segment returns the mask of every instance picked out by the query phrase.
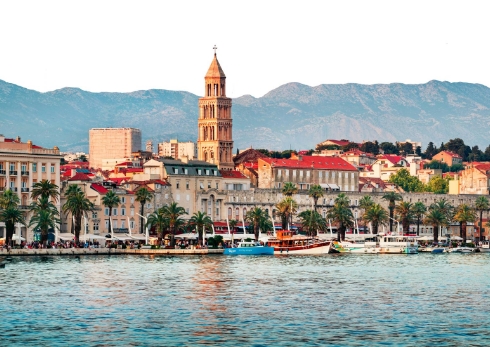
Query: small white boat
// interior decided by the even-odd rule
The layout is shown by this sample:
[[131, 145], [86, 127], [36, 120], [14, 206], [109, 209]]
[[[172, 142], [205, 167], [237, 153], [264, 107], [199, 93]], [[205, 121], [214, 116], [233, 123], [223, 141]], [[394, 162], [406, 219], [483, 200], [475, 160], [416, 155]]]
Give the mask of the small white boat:
[[476, 248], [466, 247], [460, 246], [462, 247], [457, 247], [452, 249], [452, 252], [459, 253], [471, 253], [475, 252]]
[[418, 254], [418, 243], [416, 237], [411, 236], [395, 235], [380, 235], [379, 244], [379, 254]]
[[479, 244], [478, 248], [480, 252], [485, 253], [490, 253], [490, 241], [481, 241]]

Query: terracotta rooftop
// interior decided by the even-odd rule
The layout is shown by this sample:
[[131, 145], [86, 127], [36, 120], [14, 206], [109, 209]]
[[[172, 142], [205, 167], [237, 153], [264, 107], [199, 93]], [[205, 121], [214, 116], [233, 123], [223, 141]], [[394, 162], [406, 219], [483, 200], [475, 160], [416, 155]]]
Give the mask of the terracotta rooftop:
[[378, 157], [378, 159], [385, 159], [389, 161], [394, 164], [396, 164], [402, 160], [406, 159], [405, 158], [401, 156], [389, 154], [385, 154]]
[[207, 72], [205, 77], [207, 78], [210, 77], [219, 77], [224, 78], [226, 77], [217, 59], [216, 53], [215, 52], [213, 60]]
[[94, 190], [100, 194], [105, 194], [109, 191], [105, 187], [98, 183], [92, 183], [90, 187]]
[[231, 170], [220, 170], [220, 172], [223, 178], [227, 178], [244, 179], [249, 179], [239, 171]]
[[285, 168], [320, 169], [330, 170], [353, 171], [358, 171], [356, 167], [351, 164], [343, 159], [339, 157], [332, 157], [310, 156], [302, 156], [300, 160], [288, 159], [282, 159], [262, 158], [262, 160], [276, 167]]
[[87, 174], [79, 172], [77, 172], [74, 176], [68, 179], [68, 181], [91, 181], [91, 179]]

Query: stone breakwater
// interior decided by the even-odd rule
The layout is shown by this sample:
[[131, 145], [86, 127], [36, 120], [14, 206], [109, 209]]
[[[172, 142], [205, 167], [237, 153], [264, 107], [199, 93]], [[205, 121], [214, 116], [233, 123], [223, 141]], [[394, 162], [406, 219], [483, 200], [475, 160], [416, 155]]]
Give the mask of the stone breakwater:
[[5, 256], [70, 256], [93, 255], [223, 255], [223, 249], [121, 249], [99, 248], [85, 249], [87, 248], [69, 248], [67, 249], [13, 249], [9, 251], [6, 250], [0, 251], [0, 259]]

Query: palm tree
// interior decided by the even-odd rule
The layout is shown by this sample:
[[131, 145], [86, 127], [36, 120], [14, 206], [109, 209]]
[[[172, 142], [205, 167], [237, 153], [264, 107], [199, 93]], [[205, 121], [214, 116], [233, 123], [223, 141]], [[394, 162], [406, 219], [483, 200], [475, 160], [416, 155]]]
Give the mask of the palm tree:
[[66, 198], [66, 201], [62, 208], [63, 212], [67, 213], [71, 213], [73, 217], [75, 226], [74, 225], [75, 237], [75, 242], [78, 242], [80, 234], [82, 222], [82, 217], [85, 213], [93, 210], [94, 206], [85, 195], [81, 190], [73, 188], [70, 193]]
[[281, 218], [282, 224], [282, 229], [287, 229], [287, 224], [292, 225], [292, 217], [293, 215], [296, 211], [298, 206], [295, 200], [290, 197], [287, 197], [277, 204], [276, 203], [277, 213]]
[[18, 209], [16, 205], [11, 205], [13, 206], [8, 206], [0, 211], [0, 221], [3, 221], [5, 223], [6, 233], [6, 244], [11, 245], [13, 236], [15, 229], [15, 224], [19, 223], [25, 225], [26, 225], [25, 219], [23, 213]]
[[409, 229], [410, 222], [413, 218], [413, 204], [409, 202], [406, 202], [402, 201], [396, 206], [395, 207], [395, 212], [402, 223], [402, 228], [404, 233], [408, 233]]
[[447, 225], [448, 221], [447, 216], [444, 212], [436, 208], [429, 208], [428, 212], [425, 216], [424, 223], [427, 224], [432, 225], [433, 229], [433, 234], [434, 242], [437, 243], [438, 241], [438, 232], [439, 226]]
[[184, 223], [183, 218], [179, 218], [186, 213], [185, 209], [177, 204], [178, 203], [174, 202], [169, 205], [162, 208], [162, 213], [164, 217], [168, 220], [168, 225], [172, 234], [172, 246], [174, 241], [175, 232], [178, 227]]
[[112, 209], [115, 207], [119, 206], [120, 202], [120, 198], [111, 190], [102, 198], [102, 203], [109, 211], [109, 233], [111, 233], [112, 229], [112, 222], [111, 218], [112, 214]]
[[484, 196], [481, 196], [476, 199], [475, 204], [475, 210], [479, 212], [479, 241], [483, 239], [482, 236], [483, 232], [482, 223], [483, 215], [483, 211], [488, 211], [490, 208], [490, 204], [488, 199]]
[[212, 223], [213, 223], [211, 219], [207, 214], [200, 211], [198, 211], [190, 218], [189, 223], [197, 228], [198, 234], [198, 243], [202, 245], [203, 235], [203, 228], [209, 227]]
[[147, 222], [146, 227], [150, 228], [155, 227], [157, 232], [159, 245], [161, 243], [163, 239], [163, 234], [164, 230], [168, 227], [168, 220], [164, 215], [163, 207], [162, 207], [148, 216], [147, 218]]
[[440, 200], [432, 204], [431, 203], [430, 209], [436, 209], [440, 211], [446, 216], [446, 220], [448, 221], [452, 220], [454, 207], [444, 198]]
[[[374, 201], [373, 201], [371, 196], [369, 195], [364, 195], [359, 201], [359, 207], [364, 210], [363, 216], [369, 207], [370, 208], [374, 203]], [[364, 226], [364, 230], [366, 230], [366, 222], [363, 217]]]
[[425, 205], [421, 202], [417, 202], [413, 205], [412, 210], [413, 215], [417, 218], [417, 236], [419, 236], [419, 229], [421, 220], [427, 210]]
[[396, 201], [400, 201], [402, 200], [402, 196], [398, 193], [394, 192], [387, 192], [387, 193], [383, 195], [382, 199], [389, 201], [389, 208], [390, 214], [389, 219], [390, 217], [389, 224], [389, 228], [391, 232], [393, 228], [393, 219], [394, 215], [395, 203]]
[[33, 184], [32, 190], [31, 193], [31, 198], [32, 200], [36, 200], [40, 197], [48, 197], [52, 198], [55, 202], [58, 201], [59, 195], [59, 187], [55, 184], [47, 180], [43, 180], [41, 181]]
[[153, 193], [150, 192], [147, 188], [143, 187], [136, 191], [136, 201], [140, 202], [141, 206], [140, 211], [140, 218], [141, 234], [145, 233], [144, 232], [144, 225], [143, 221], [144, 211], [144, 206], [146, 203], [151, 201], [153, 197]]
[[234, 233], [235, 229], [236, 225], [237, 227], [238, 221], [236, 220], [232, 219], [228, 221], [228, 223], [231, 233]]
[[317, 205], [319, 198], [321, 198], [324, 196], [323, 189], [320, 185], [312, 185], [309, 190], [308, 193], [309, 197], [313, 198], [314, 204], [314, 210], [317, 211]]
[[456, 213], [454, 217], [454, 220], [458, 221], [460, 226], [460, 237], [463, 238], [463, 242], [466, 243], [466, 235], [467, 223], [469, 222], [473, 222], [475, 221], [477, 217], [476, 215], [476, 211], [469, 206], [465, 204], [462, 204], [457, 207]]
[[14, 193], [11, 189], [9, 189], [0, 195], [0, 207], [1, 209], [5, 209], [9, 207], [13, 207], [18, 205], [20, 202], [18, 195]]
[[282, 192], [286, 197], [292, 197], [292, 195], [297, 193], [298, 189], [296, 185], [294, 183], [290, 182], [285, 182], [283, 187]]
[[317, 211], [313, 210], [307, 210], [302, 212], [298, 215], [301, 221], [303, 228], [308, 231], [309, 236], [316, 236], [319, 229], [323, 231], [327, 229], [327, 225], [326, 221]]
[[[67, 198], [70, 196], [82, 191], [80, 187], [76, 184], [70, 184], [67, 188], [65, 192], [65, 197]], [[71, 223], [71, 233], [75, 234], [75, 223]]]
[[48, 238], [48, 233], [49, 229], [59, 229], [58, 224], [61, 223], [60, 219], [55, 215], [51, 209], [40, 209], [34, 213], [30, 220], [29, 227], [34, 227], [34, 229], [39, 229], [41, 232], [41, 240], [44, 245], [46, 245]]
[[251, 223], [252, 223], [255, 237], [255, 240], [258, 240], [260, 236], [260, 225], [263, 224], [263, 221], [268, 219], [266, 215], [264, 209], [263, 211], [260, 207], [256, 207], [246, 213], [245, 219]]
[[353, 215], [351, 210], [349, 207], [349, 201], [347, 197], [344, 193], [340, 193], [335, 200], [334, 205], [328, 212], [327, 218], [331, 219], [339, 225], [337, 241], [343, 241], [345, 238], [345, 234], [346, 228], [353, 226]]
[[378, 234], [378, 229], [380, 225], [386, 225], [389, 220], [388, 214], [386, 210], [379, 204], [375, 203], [366, 209], [363, 216], [363, 219], [371, 224], [373, 229], [373, 234]]

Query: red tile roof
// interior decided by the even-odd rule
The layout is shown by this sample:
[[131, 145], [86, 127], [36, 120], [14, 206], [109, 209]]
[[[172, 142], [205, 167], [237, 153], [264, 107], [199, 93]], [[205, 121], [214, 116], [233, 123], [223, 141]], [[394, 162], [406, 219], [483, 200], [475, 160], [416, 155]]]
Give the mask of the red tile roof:
[[91, 178], [87, 175], [83, 173], [77, 173], [72, 177], [67, 180], [70, 181], [91, 181]]
[[451, 151], [443, 150], [445, 151], [441, 151], [440, 153], [444, 153], [449, 155], [450, 156], [454, 158], [457, 158], [462, 159], [462, 157], [455, 153]]
[[484, 163], [482, 164], [474, 164], [474, 167], [480, 171], [484, 173], [486, 173], [486, 171], [490, 170], [490, 163]]
[[231, 170], [220, 170], [220, 173], [223, 178], [227, 178], [244, 179], [249, 179], [239, 171]]
[[328, 141], [333, 143], [339, 146], [345, 146], [349, 144], [351, 142], [347, 140], [338, 140], [328, 139], [322, 142], [326, 142]]
[[396, 164], [400, 162], [401, 160], [405, 160], [405, 158], [401, 156], [389, 154], [385, 154], [378, 157], [378, 159], [385, 159], [390, 161], [391, 163]]
[[302, 156], [300, 160], [288, 159], [281, 159], [263, 158], [259, 159], [266, 162], [275, 167], [286, 168], [311, 169], [335, 170], [348, 171], [358, 171], [356, 167], [351, 164], [343, 159], [339, 157], [308, 156]]
[[117, 185], [121, 185], [123, 183], [121, 182], [126, 182], [130, 180], [130, 178], [126, 177], [119, 177], [117, 178], [110, 178], [109, 181], [111, 181], [117, 184]]
[[100, 194], [105, 194], [109, 191], [105, 187], [98, 183], [93, 183], [92, 185], [91, 183], [91, 188]]

